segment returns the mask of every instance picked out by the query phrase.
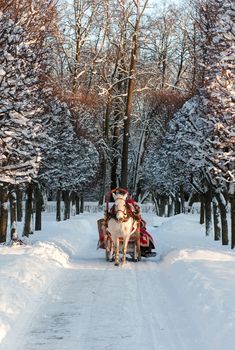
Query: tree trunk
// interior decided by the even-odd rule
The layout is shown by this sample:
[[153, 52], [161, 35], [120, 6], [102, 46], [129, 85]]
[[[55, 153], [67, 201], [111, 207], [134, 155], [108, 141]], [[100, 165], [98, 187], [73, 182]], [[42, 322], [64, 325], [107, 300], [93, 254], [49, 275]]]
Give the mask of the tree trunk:
[[64, 220], [70, 219], [70, 195], [68, 190], [64, 191]]
[[22, 192], [20, 188], [18, 186], [16, 190], [17, 202], [17, 221], [20, 222], [21, 222], [23, 217], [22, 202]]
[[160, 196], [159, 212], [159, 214], [162, 218], [163, 217], [167, 214], [166, 213], [167, 197], [165, 196]]
[[144, 150], [146, 131], [146, 127], [143, 127], [143, 129], [141, 132], [141, 134], [137, 152], [136, 161], [136, 162], [133, 173], [133, 185], [132, 183], [133, 188], [132, 195], [135, 200], [136, 197], [136, 201], [138, 199], [138, 195], [140, 192], [140, 183], [139, 179], [140, 167], [143, 161], [144, 157]]
[[81, 194], [80, 199], [80, 213], [83, 213], [84, 211], [84, 199], [83, 194]]
[[157, 199], [154, 194], [153, 192], [152, 197], [155, 207], [156, 215], [159, 216], [160, 216], [159, 203]]
[[175, 215], [176, 215], [180, 214], [181, 210], [181, 205], [180, 200], [178, 194], [176, 194], [175, 197]]
[[167, 216], [170, 217], [173, 215], [173, 201], [171, 196], [169, 196], [168, 199], [168, 205]]
[[231, 199], [231, 248], [232, 250], [235, 246], [235, 195], [234, 193]]
[[10, 209], [10, 214], [11, 230], [10, 235], [11, 239], [16, 238], [17, 238], [16, 226], [17, 216], [17, 200], [16, 193], [14, 188], [11, 188], [10, 193], [9, 191]]
[[200, 208], [200, 224], [204, 224], [205, 222], [205, 196], [206, 195], [202, 194], [200, 196], [201, 203]]
[[211, 204], [212, 198], [211, 189], [209, 188], [207, 192], [205, 194], [205, 222], [206, 232], [206, 236], [209, 236], [211, 232], [212, 220], [212, 213]]
[[118, 159], [117, 155], [116, 154], [117, 150], [116, 152], [116, 146], [113, 141], [113, 143], [114, 153], [111, 166], [111, 186], [110, 190], [114, 189], [118, 187], [117, 175]]
[[[222, 194], [218, 194], [217, 197], [217, 198], [219, 205], [220, 212], [221, 218], [222, 239], [222, 245], [228, 245], [229, 242], [228, 237], [228, 230], [227, 213], [227, 205], [225, 199], [224, 199]], [[222, 199], [221, 197], [222, 195]]]
[[[120, 116], [123, 115], [122, 106], [122, 104], [120, 108], [120, 102], [119, 100], [114, 103], [114, 122], [112, 140], [112, 149], [111, 170], [111, 186], [110, 190], [114, 189], [118, 187], [118, 177], [117, 173], [119, 156], [119, 128]], [[118, 76], [119, 82], [117, 85], [117, 90], [121, 95], [123, 92], [123, 81], [122, 83], [123, 76], [123, 72], [125, 69], [124, 59], [121, 60], [122, 64], [122, 69]]]
[[130, 62], [130, 66], [129, 75], [130, 75], [127, 93], [127, 97], [126, 108], [124, 119], [123, 142], [122, 160], [121, 177], [121, 188], [127, 188], [128, 184], [128, 162], [129, 142], [130, 124], [133, 98], [135, 86], [135, 80], [136, 64], [138, 45], [138, 36], [140, 20], [139, 15], [136, 20], [133, 37], [132, 42], [132, 48]]
[[219, 217], [218, 202], [214, 196], [213, 201], [213, 214], [214, 230], [214, 240], [216, 241], [220, 240], [221, 235], [220, 222]]
[[138, 202], [139, 201], [141, 201], [140, 197], [141, 199], [141, 189], [140, 182], [138, 182], [137, 185], [136, 191], [133, 196], [133, 199]]
[[3, 186], [1, 189], [0, 194], [1, 209], [0, 216], [0, 243], [2, 243], [6, 242], [7, 234], [8, 215], [8, 204], [7, 206], [8, 198], [8, 190], [7, 186]]
[[29, 236], [29, 234], [33, 234], [32, 228], [32, 224], [31, 219], [32, 214], [33, 196], [33, 187], [31, 183], [28, 186], [26, 193], [25, 213], [25, 220], [24, 225], [23, 236]]
[[76, 215], [76, 211], [75, 204], [76, 203], [75, 200], [76, 195], [74, 191], [72, 191], [71, 196], [72, 210], [72, 215], [75, 216]]
[[56, 193], [56, 204], [57, 202], [56, 207], [56, 221], [61, 221], [61, 191], [59, 188]]
[[[112, 104], [111, 101], [111, 97], [112, 96], [108, 95], [104, 119], [103, 132], [103, 136], [106, 143], [109, 144], [109, 134], [110, 126], [109, 128], [110, 120], [110, 116]], [[107, 172], [108, 163], [107, 160], [107, 156], [106, 153], [103, 157], [102, 161], [102, 165], [101, 165], [103, 170], [102, 177], [102, 182], [99, 200], [99, 205], [102, 205], [103, 203], [103, 199], [105, 195], [106, 188]]]
[[76, 194], [76, 215], [79, 215], [80, 213], [80, 205], [79, 196], [80, 195]]
[[105, 159], [104, 158], [101, 164], [101, 168], [103, 169], [101, 185], [99, 196], [99, 203], [97, 204], [101, 205], [103, 204], [103, 200], [105, 195], [106, 187], [107, 168], [107, 160]]
[[193, 202], [196, 202], [198, 198], [198, 195], [196, 193], [192, 192], [191, 193], [188, 200], [188, 212], [191, 212], [193, 204], [195, 203]]
[[185, 213], [185, 194], [183, 189], [181, 185], [180, 192], [180, 207], [181, 213]]
[[[104, 189], [100, 189], [102, 190], [99, 192], [98, 202], [98, 206], [102, 206], [104, 201], [105, 194], [105, 190]], [[77, 214], [79, 214], [78, 212]]]
[[35, 187], [35, 229], [36, 231], [40, 231], [41, 230], [42, 220], [42, 214], [43, 198], [42, 194], [37, 184]]

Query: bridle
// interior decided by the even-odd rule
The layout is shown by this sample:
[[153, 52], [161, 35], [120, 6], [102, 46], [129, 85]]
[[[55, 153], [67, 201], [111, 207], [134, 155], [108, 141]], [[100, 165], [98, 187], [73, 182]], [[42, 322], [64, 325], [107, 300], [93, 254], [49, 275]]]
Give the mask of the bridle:
[[[110, 198], [112, 194], [118, 191], [125, 194], [126, 192], [127, 196], [130, 196], [129, 192], [125, 189], [120, 188], [116, 188], [107, 193], [106, 198], [106, 211], [108, 214], [109, 210], [109, 204]], [[122, 212], [124, 217], [123, 218], [123, 219], [118, 221], [123, 222], [124, 222], [128, 221], [129, 217], [127, 208], [125, 204], [125, 211], [119, 209], [116, 211], [116, 215], [118, 211]], [[126, 205], [126, 203], [126, 199], [125, 201], [122, 197], [118, 197], [115, 199], [120, 199], [124, 201]], [[116, 207], [116, 204], [115, 205]]]
[[128, 220], [128, 216], [126, 204], [126, 200], [120, 197], [118, 197], [117, 199], [116, 197], [115, 203], [115, 207], [117, 207], [116, 202], [117, 200], [121, 200], [124, 201], [124, 208], [126, 209], [122, 210], [120, 209], [116, 210], [116, 215], [119, 211], [120, 212], [123, 214], [123, 219], [117, 221], [124, 222]]

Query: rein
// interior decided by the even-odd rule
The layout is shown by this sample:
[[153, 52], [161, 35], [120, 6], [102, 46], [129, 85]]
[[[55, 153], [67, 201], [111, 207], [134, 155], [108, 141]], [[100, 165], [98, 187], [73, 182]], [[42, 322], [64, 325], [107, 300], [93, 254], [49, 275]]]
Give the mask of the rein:
[[[113, 215], [112, 218], [115, 219], [117, 222], [127, 222], [130, 217], [129, 211], [127, 206], [126, 204], [126, 200], [120, 197], [117, 197], [116, 200], [123, 200], [125, 203], [125, 211], [120, 209], [116, 210], [118, 211], [115, 210], [115, 218]], [[109, 205], [110, 199], [112, 195], [112, 193], [119, 192], [123, 193], [123, 194], [127, 193], [129, 198], [130, 194], [129, 193], [127, 190], [121, 188], [117, 188], [107, 193], [106, 198], [106, 213], [109, 213]], [[116, 218], [116, 214], [120, 211], [124, 216], [124, 218], [120, 221]], [[116, 203], [115, 206], [116, 208]]]
[[[121, 212], [123, 215], [124, 216], [122, 220], [119, 220], [116, 218], [117, 221], [125, 222], [128, 221], [128, 220], [130, 216], [128, 214], [128, 210], [126, 204], [126, 200], [125, 200], [122, 198], [116, 198], [116, 200], [123, 200], [125, 202], [124, 207], [126, 209], [122, 210], [120, 209], [116, 210], [116, 216], [118, 212]], [[115, 206], [116, 208], [116, 203]]]
[[[105, 199], [106, 203], [106, 212], [110, 211], [109, 210], [109, 202], [112, 195], [112, 193], [117, 192], [117, 191], [121, 192], [125, 194], [126, 193], [128, 194], [128, 198], [130, 196], [129, 192], [127, 190], [120, 188], [116, 188], [108, 192]], [[122, 198], [118, 198], [123, 200], [125, 199]]]

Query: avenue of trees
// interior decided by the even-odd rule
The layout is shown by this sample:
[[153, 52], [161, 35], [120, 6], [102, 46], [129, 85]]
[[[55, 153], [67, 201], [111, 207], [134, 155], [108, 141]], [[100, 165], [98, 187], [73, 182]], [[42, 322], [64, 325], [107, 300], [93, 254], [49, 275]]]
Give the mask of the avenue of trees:
[[205, 219], [206, 235], [210, 235], [212, 222], [214, 226], [214, 237], [216, 241], [222, 238], [222, 244], [228, 244], [229, 238], [227, 215], [229, 207], [231, 215], [231, 248], [235, 247], [235, 154], [235, 107], [234, 103], [235, 73], [234, 69], [235, 57], [234, 45], [235, 41], [235, 6], [233, 1], [210, 0], [212, 1], [198, 1], [194, 11], [195, 23], [200, 40], [198, 44], [202, 69], [202, 81], [193, 95], [174, 115], [170, 122], [162, 144], [158, 151], [151, 149], [145, 160], [143, 170], [143, 186], [154, 194], [158, 212], [164, 211], [167, 203], [169, 212], [173, 210], [172, 203], [175, 202], [174, 209], [176, 214], [184, 210], [184, 199], [190, 195], [189, 204], [195, 200], [201, 200], [201, 224]]
[[[58, 16], [55, 2], [50, 0], [43, 1], [26, 1], [0, 1], [0, 91], [1, 95], [0, 104], [0, 193], [1, 202], [0, 225], [0, 242], [6, 242], [8, 215], [8, 200], [10, 205], [11, 239], [17, 239], [17, 235], [15, 221], [22, 221], [22, 195], [24, 195], [25, 202], [24, 235], [28, 236], [33, 230], [31, 222], [32, 210], [36, 211], [35, 229], [41, 230], [41, 214], [43, 202], [43, 191], [53, 191], [57, 193], [58, 203], [62, 194], [66, 204], [72, 195], [75, 201], [89, 182], [93, 181], [97, 171], [99, 162], [99, 154], [92, 142], [74, 128], [73, 117], [67, 104], [58, 97], [53, 85], [52, 63], [58, 30]], [[68, 218], [70, 212], [67, 204], [64, 218]], [[59, 214], [56, 219], [60, 220]]]
[[213, 222], [214, 238], [225, 244], [229, 244], [228, 213], [231, 213], [231, 247], [235, 247], [235, 163], [234, 57], [235, 33], [234, 23], [235, 7], [233, 0], [187, 0], [182, 5], [148, 0], [74, 0], [66, 2], [51, 0], [10, 0], [0, 0], [0, 190], [1, 212], [0, 239], [3, 243], [6, 239], [8, 212], [6, 202], [10, 201], [11, 238], [15, 235], [14, 222], [22, 219], [20, 204], [22, 196], [26, 199], [25, 236], [32, 232], [30, 220], [32, 209], [36, 212], [36, 229], [40, 229], [40, 217], [45, 193], [57, 199], [57, 220], [60, 220], [60, 201], [62, 197], [65, 203], [64, 219], [69, 217], [70, 202], [76, 203], [79, 212], [80, 202], [92, 192], [102, 205], [106, 191], [119, 186], [129, 189], [136, 200], [143, 201], [148, 198], [154, 201], [158, 215], [171, 215], [186, 211], [185, 203], [201, 202], [201, 223], [205, 222], [206, 234], [210, 234]]

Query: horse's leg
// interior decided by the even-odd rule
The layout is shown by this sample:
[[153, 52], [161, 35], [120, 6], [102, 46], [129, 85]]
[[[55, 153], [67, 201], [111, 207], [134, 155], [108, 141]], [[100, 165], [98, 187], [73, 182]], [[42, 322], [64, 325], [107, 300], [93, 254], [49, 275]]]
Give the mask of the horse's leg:
[[109, 260], [111, 263], [113, 256], [114, 246], [112, 238], [110, 236], [110, 241], [109, 245], [110, 243], [109, 256]]
[[126, 262], [126, 255], [128, 242], [128, 238], [124, 238], [123, 241], [123, 249], [122, 264], [124, 265]]
[[119, 237], [116, 238], [115, 247], [115, 266], [118, 266], [119, 264]]
[[106, 242], [105, 246], [106, 250], [106, 261], [112, 261], [113, 247], [113, 245], [112, 240], [110, 235], [106, 237]]
[[105, 236], [105, 247], [106, 257], [106, 261], [110, 260], [109, 259], [110, 248], [109, 245], [109, 240], [107, 234]]

